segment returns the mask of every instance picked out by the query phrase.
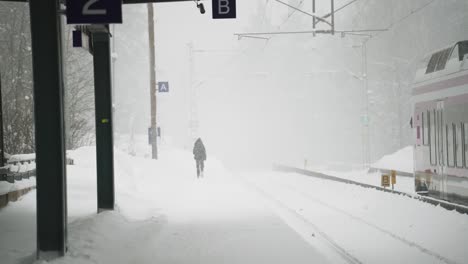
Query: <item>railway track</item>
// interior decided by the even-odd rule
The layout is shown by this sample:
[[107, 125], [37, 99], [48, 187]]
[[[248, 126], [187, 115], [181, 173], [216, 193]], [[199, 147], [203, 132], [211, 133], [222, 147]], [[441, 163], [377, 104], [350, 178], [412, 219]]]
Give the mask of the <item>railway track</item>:
[[[269, 183], [274, 185], [274, 189], [268, 191], [266, 187], [261, 187], [254, 183], [248, 181], [248, 184], [263, 196], [273, 202], [279, 207], [287, 211], [303, 222], [312, 227], [318, 235], [317, 237], [324, 242], [338, 254], [339, 254], [346, 263], [371, 263], [360, 258], [358, 253], [351, 249], [347, 249], [346, 246], [340, 245], [339, 239], [335, 239], [331, 236], [323, 229], [313, 222], [310, 217], [306, 217], [298, 208], [287, 204], [278, 193], [285, 195], [285, 191], [290, 196], [299, 196], [304, 200], [306, 204], [314, 204], [314, 207], [321, 207], [326, 210], [331, 211], [343, 220], [343, 222], [353, 226], [353, 227], [360, 226], [359, 228], [363, 230], [373, 230], [365, 233], [374, 234], [376, 239], [384, 237], [389, 240], [402, 244], [406, 251], [417, 250], [419, 254], [423, 255], [437, 263], [456, 264], [457, 262], [400, 235], [393, 232], [353, 214], [323, 201], [303, 190], [298, 189], [298, 186], [294, 186], [283, 182], [282, 183], [271, 181]], [[278, 189], [284, 190], [277, 193]]]
[[350, 264], [360, 264], [364, 263], [350, 253], [346, 249], [342, 247], [334, 240], [323, 231], [319, 228], [311, 221], [302, 215], [297, 212], [296, 210], [291, 208], [284, 203], [279, 199], [275, 197], [253, 183], [245, 181], [243, 182], [255, 191], [268, 200], [272, 202], [278, 207], [283, 210], [287, 211], [291, 215], [292, 215], [298, 219], [302, 222], [311, 227], [317, 235], [316, 237], [327, 245], [331, 249], [342, 258], [343, 261]]
[[361, 187], [375, 189], [381, 191], [409, 197], [424, 202], [450, 210], [454, 210], [460, 213], [468, 214], [468, 207], [458, 204], [451, 203], [446, 201], [436, 199], [429, 197], [388, 189], [382, 187], [341, 178], [317, 172], [286, 166], [280, 165], [276, 165], [272, 168], [276, 171], [283, 172], [291, 172], [301, 174], [307, 176], [338, 182], [349, 184], [357, 185]]
[[354, 215], [350, 213], [335, 206], [329, 204], [303, 191], [298, 191], [297, 188], [289, 184], [281, 184], [291, 191], [296, 192], [308, 200], [321, 205], [341, 214], [346, 216], [351, 219], [370, 227], [381, 232], [381, 233], [391, 237], [411, 247], [417, 248], [418, 250], [439, 260], [444, 263], [451, 264], [456, 264], [456, 262], [445, 257], [438, 253], [424, 247], [415, 242], [409, 240], [397, 234], [368, 221], [360, 217]]

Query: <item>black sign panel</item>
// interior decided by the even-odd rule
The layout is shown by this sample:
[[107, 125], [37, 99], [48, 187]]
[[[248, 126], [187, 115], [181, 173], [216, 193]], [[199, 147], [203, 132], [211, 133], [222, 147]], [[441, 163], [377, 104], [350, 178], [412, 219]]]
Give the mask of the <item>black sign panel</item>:
[[73, 40], [73, 47], [81, 47], [83, 46], [82, 39], [82, 32], [79, 30], [74, 30], [72, 34]]
[[236, 0], [212, 0], [213, 18], [214, 19], [231, 19], [236, 18]]
[[66, 6], [67, 24], [105, 24], [122, 23], [122, 0], [66, 0]]

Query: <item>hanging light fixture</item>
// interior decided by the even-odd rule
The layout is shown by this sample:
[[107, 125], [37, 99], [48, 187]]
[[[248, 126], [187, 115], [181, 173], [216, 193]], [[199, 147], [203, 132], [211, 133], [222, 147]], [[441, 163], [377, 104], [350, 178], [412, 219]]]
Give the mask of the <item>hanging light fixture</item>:
[[201, 14], [205, 14], [206, 11], [205, 10], [203, 3], [199, 3], [199, 0], [195, 0], [195, 1], [197, 5], [197, 9], [198, 8]]

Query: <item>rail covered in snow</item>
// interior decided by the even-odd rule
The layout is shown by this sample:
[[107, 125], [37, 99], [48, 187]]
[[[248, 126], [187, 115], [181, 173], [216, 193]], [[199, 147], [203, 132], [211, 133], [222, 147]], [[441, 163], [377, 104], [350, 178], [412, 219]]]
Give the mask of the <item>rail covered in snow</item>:
[[21, 154], [19, 155], [13, 155], [9, 157], [4, 167], [0, 167], [0, 208], [6, 206], [9, 202], [16, 201], [23, 195], [34, 189], [36, 184], [35, 179], [36, 173], [35, 154]]
[[407, 177], [414, 177], [413, 173], [402, 171], [387, 169], [375, 167], [370, 167], [369, 170], [369, 172], [377, 172], [379, 171], [383, 173], [390, 174], [391, 174], [392, 171], [395, 171], [398, 176]]
[[28, 179], [36, 175], [35, 160], [35, 154], [22, 154], [18, 155], [11, 155], [7, 161], [7, 165], [3, 167], [0, 167], [0, 181], [6, 181], [10, 183], [14, 183], [16, 181], [20, 181], [24, 179]]
[[283, 165], [273, 164], [273, 170], [281, 172], [295, 173], [312, 177], [344, 183], [349, 184], [357, 185], [361, 187], [375, 189], [381, 191], [395, 194], [402, 195], [441, 207], [450, 210], [455, 210], [461, 213], [468, 214], [468, 207], [461, 205], [448, 202], [428, 197], [417, 195], [419, 194], [412, 194], [404, 192], [387, 189], [382, 187], [364, 183], [342, 178], [308, 170]]

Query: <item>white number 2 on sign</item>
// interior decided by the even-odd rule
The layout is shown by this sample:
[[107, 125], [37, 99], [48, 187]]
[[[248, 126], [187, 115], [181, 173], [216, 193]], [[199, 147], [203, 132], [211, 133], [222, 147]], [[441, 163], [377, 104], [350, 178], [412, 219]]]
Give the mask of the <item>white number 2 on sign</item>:
[[107, 14], [107, 10], [105, 9], [90, 9], [90, 6], [99, 1], [100, 0], [88, 0], [84, 6], [83, 7], [82, 14], [85, 15], [105, 15]]

